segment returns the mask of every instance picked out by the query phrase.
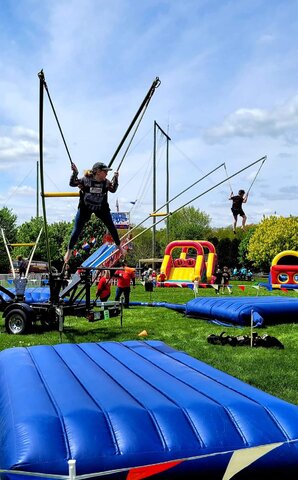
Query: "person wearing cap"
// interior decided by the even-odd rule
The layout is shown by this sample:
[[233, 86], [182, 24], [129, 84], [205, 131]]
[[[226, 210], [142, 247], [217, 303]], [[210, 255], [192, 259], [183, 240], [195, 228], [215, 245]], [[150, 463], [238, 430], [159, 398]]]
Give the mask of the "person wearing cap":
[[71, 164], [72, 172], [69, 184], [71, 187], [80, 187], [80, 199], [77, 213], [75, 219], [74, 227], [72, 231], [67, 251], [64, 256], [65, 264], [69, 261], [73, 249], [86, 222], [89, 221], [92, 214], [93, 213], [103, 222], [111, 234], [116, 245], [123, 255], [125, 252], [121, 246], [119, 236], [112, 219], [108, 202], [108, 192], [115, 193], [118, 187], [118, 172], [115, 172], [111, 181], [106, 178], [108, 172], [113, 170], [101, 162], [96, 162], [90, 171], [85, 172], [85, 174], [82, 178], [78, 178], [78, 170], [74, 163]]

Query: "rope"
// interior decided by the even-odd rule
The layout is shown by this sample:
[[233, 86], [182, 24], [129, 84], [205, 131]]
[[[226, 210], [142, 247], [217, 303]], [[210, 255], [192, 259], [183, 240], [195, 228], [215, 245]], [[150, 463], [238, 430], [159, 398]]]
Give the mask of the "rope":
[[147, 102], [143, 111], [142, 115], [141, 115], [139, 120], [134, 131], [126, 149], [119, 164], [117, 169], [115, 170], [119, 171], [120, 168], [129, 149], [134, 138], [136, 134], [140, 124], [143, 118], [150, 101], [151, 97], [150, 97]]
[[53, 113], [57, 123], [62, 139], [71, 165], [74, 165], [73, 161], [72, 161], [68, 147], [66, 143], [64, 135], [53, 104], [44, 75], [42, 70], [39, 75], [38, 75], [45, 89], [51, 106], [53, 111]]
[[[155, 226], [162, 222], [168, 217], [176, 213], [187, 206], [187, 205], [213, 190], [224, 183], [246, 170], [252, 166], [267, 158], [266, 157], [262, 157], [228, 177], [228, 178], [221, 181], [215, 185], [208, 189], [203, 192], [186, 203], [172, 212], [171, 212], [161, 219], [155, 222]], [[143, 230], [138, 234], [134, 237], [129, 239], [129, 240], [122, 244], [122, 248], [126, 246], [153, 227], [153, 223], [152, 225]], [[129, 234], [136, 228], [146, 221], [151, 216], [149, 215], [145, 220], [138, 225], [132, 229], [126, 234], [121, 237], [121, 240], [125, 238]], [[115, 251], [112, 252], [112, 253], [102, 260], [102, 262], [108, 260], [113, 254], [114, 256]], [[171, 202], [172, 200], [168, 201]]]
[[[167, 202], [160, 207], [152, 213], [154, 214], [158, 212], [167, 205], [175, 200], [184, 193], [188, 191], [191, 188], [206, 178], [217, 170], [223, 166], [223, 164], [220, 164], [219, 166], [215, 168], [186, 188]], [[150, 215], [149, 214], [147, 218], [146, 218], [141, 222], [137, 225], [135, 226], [128, 232], [121, 237], [121, 239], [125, 238], [127, 235], [140, 226], [152, 216]], [[166, 215], [167, 217], [170, 215]]]
[[114, 161], [122, 147], [125, 141], [134, 125], [138, 118], [145, 106], [145, 111], [155, 91], [160, 85], [161, 84], [160, 80], [157, 76], [152, 84], [143, 101], [132, 121], [125, 133], [122, 139], [113, 156], [108, 165], [108, 167], [111, 167]]
[[[227, 178], [229, 178], [226, 166], [225, 162], [224, 164], [224, 168], [226, 173]], [[232, 187], [230, 181], [228, 181], [230, 189], [231, 195], [233, 192]]]
[[264, 159], [263, 160], [253, 180], [248, 190], [246, 195], [248, 195], [258, 175], [263, 165], [267, 158], [267, 156], [266, 156], [262, 158]]

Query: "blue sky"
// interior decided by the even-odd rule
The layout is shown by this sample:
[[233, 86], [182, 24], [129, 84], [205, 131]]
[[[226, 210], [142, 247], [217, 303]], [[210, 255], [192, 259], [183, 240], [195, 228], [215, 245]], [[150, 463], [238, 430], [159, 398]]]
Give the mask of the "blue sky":
[[[140, 223], [152, 210], [153, 124], [155, 120], [172, 139], [169, 145], [170, 199], [225, 161], [226, 171], [223, 167], [170, 204], [171, 212], [187, 203], [209, 214], [213, 227], [232, 225], [229, 196], [231, 190], [248, 189], [256, 174], [259, 164], [246, 170], [230, 181], [191, 201], [226, 178], [226, 173], [233, 174], [265, 155], [267, 159], [254, 183], [245, 209], [249, 223], [258, 223], [266, 215], [298, 216], [298, 70], [298, 3], [294, 0], [142, 0], [43, 0], [1, 0], [0, 33], [0, 173], [1, 177], [0, 205], [9, 207], [17, 215], [19, 224], [36, 215], [36, 164], [39, 159], [38, 136], [39, 89], [38, 73], [42, 68], [72, 158], [81, 173], [98, 161], [109, 162], [121, 139], [156, 76], [162, 81], [152, 99], [130, 149], [120, 168], [120, 184], [118, 192], [109, 196], [110, 208], [115, 211], [116, 198], [122, 211], [130, 211], [132, 223]], [[45, 191], [69, 191], [70, 164], [48, 100], [45, 94], [44, 117], [44, 173]], [[77, 199], [45, 199], [48, 222], [72, 219], [76, 213]], [[165, 204], [166, 172], [165, 139], [157, 136], [157, 207]], [[112, 165], [116, 170], [122, 158], [121, 153]]]

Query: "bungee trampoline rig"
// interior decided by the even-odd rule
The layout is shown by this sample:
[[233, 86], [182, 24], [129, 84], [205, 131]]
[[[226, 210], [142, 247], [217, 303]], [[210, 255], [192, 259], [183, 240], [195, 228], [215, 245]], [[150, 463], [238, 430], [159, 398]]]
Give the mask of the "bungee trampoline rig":
[[[91, 299], [91, 287], [95, 281], [98, 271], [105, 269], [113, 270], [113, 266], [120, 258], [120, 253], [115, 245], [104, 244], [80, 266], [78, 271], [74, 274], [70, 283], [63, 289], [64, 283], [63, 275], [65, 263], [60, 273], [53, 272], [50, 252], [46, 212], [45, 197], [74, 196], [69, 193], [47, 194], [44, 189], [43, 148], [43, 125], [44, 91], [46, 91], [51, 106], [71, 165], [73, 164], [45, 79], [43, 69], [38, 73], [39, 81], [39, 145], [41, 192], [44, 227], [43, 226], [49, 270], [49, 287], [27, 288], [27, 276], [29, 271], [31, 256], [25, 277], [17, 278], [14, 270], [12, 267], [14, 288], [10, 289], [0, 286], [0, 309], [4, 318], [6, 331], [12, 334], [23, 334], [29, 332], [33, 324], [40, 322], [42, 325], [58, 329], [61, 337], [66, 316], [84, 317], [92, 322], [120, 315], [120, 323], [122, 327], [123, 310], [121, 301], [113, 301], [103, 302]], [[157, 76], [151, 86], [109, 163], [109, 167], [111, 166], [134, 127], [133, 137], [142, 119], [156, 88], [161, 84]], [[12, 265], [9, 249], [3, 231], [2, 233], [11, 265]]]

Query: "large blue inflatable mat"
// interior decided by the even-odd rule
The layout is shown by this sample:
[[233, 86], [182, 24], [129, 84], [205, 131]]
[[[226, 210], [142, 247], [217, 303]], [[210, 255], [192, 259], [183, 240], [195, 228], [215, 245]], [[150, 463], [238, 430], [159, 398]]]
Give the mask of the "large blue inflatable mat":
[[[0, 353], [0, 469], [68, 475], [68, 459], [75, 459], [78, 475], [133, 467], [205, 455], [203, 459], [184, 461], [170, 470], [156, 476], [160, 479], [222, 479], [235, 450], [242, 450], [244, 457], [249, 448], [278, 442], [278, 446], [243, 469], [235, 478], [260, 478], [265, 475], [270, 478], [296, 479], [298, 468], [298, 406], [274, 397], [159, 341], [129, 341], [121, 343], [115, 342], [72, 344], [7, 349]], [[127, 479], [127, 471], [113, 475], [113, 479]], [[11, 474], [9, 478], [19, 479]], [[99, 478], [112, 478], [106, 475]]]

